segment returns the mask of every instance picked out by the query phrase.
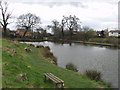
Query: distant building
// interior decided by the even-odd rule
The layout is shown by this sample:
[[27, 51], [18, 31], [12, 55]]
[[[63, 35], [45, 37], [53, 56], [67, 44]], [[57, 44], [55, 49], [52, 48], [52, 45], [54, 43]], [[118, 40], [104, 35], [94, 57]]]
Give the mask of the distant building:
[[116, 37], [120, 36], [120, 30], [112, 30], [110, 31], [109, 32], [109, 36], [113, 36]]
[[[25, 32], [25, 30], [23, 29], [18, 29], [18, 31], [17, 29], [15, 33], [17, 37], [18, 36], [22, 36], [21, 37], [23, 36]], [[30, 37], [28, 36], [32, 36], [32, 33], [28, 31], [25, 35], [25, 36]]]
[[80, 33], [81, 32], [75, 31], [73, 31], [73, 35], [76, 35]]
[[98, 37], [108, 37], [109, 31], [108, 33], [108, 29], [104, 29], [106, 30], [98, 31], [96, 32]]

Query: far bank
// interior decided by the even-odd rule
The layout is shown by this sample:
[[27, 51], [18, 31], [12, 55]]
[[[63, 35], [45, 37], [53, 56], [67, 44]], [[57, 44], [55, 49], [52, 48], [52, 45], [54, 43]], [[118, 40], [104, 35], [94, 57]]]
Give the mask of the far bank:
[[60, 39], [51, 39], [47, 38], [41, 39], [34, 39], [20, 38], [11, 39], [14, 40], [25, 42], [37, 42], [48, 41], [60, 43], [76, 43], [87, 44], [101, 46], [107, 46], [112, 48], [116, 48], [120, 49], [120, 38], [109, 37], [107, 38], [92, 38], [87, 41], [75, 40]]

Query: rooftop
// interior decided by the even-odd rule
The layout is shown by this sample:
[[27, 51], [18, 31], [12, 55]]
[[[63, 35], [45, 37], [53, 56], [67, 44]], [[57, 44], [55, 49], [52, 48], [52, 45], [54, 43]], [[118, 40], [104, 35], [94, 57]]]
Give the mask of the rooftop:
[[112, 30], [109, 32], [120, 32], [120, 30]]

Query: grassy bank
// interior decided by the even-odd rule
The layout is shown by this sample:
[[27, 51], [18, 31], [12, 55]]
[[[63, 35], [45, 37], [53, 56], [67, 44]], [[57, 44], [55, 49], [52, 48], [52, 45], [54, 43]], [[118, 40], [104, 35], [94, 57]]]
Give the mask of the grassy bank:
[[99, 43], [110, 44], [114, 46], [119, 46], [120, 42], [120, 38], [110, 37], [106, 37], [108, 38], [92, 38], [88, 41], [91, 42], [95, 42]]
[[[72, 88], [94, 88], [107, 87], [107, 84], [103, 83], [104, 82], [99, 82], [93, 81], [89, 79], [85, 76], [72, 71], [61, 68], [56, 65], [49, 62], [49, 60], [44, 58], [42, 54], [42, 50], [44, 50], [40, 48], [36, 48], [32, 46], [25, 44], [24, 44], [14, 41], [3, 39], [2, 42], [2, 65], [3, 69], [2, 78], [3, 78], [2, 80], [3, 88], [40, 88], [53, 88], [54, 86], [54, 84], [52, 83], [44, 83], [44, 78], [43, 74], [46, 73], [52, 73], [63, 80], [64, 80], [65, 84], [65, 87]], [[25, 47], [29, 47], [31, 51], [30, 52], [26, 52], [24, 49]]]

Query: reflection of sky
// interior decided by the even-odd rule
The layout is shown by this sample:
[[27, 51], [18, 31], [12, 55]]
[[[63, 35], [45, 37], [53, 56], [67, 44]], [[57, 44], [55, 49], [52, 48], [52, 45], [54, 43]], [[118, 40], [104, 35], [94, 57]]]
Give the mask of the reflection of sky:
[[94, 52], [95, 51], [102, 50], [106, 50], [106, 48], [104, 47], [93, 47]]

